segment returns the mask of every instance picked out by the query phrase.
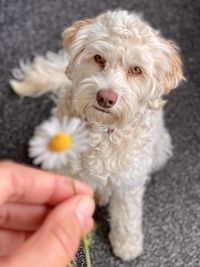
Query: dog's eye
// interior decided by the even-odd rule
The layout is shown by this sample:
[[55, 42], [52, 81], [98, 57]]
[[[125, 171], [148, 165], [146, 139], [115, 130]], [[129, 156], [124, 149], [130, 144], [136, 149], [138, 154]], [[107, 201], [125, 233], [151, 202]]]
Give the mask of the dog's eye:
[[128, 71], [128, 75], [134, 76], [138, 76], [142, 74], [142, 71], [140, 67], [136, 66], [132, 67], [130, 67]]
[[103, 69], [105, 65], [105, 61], [104, 58], [103, 58], [98, 54], [94, 56], [94, 58], [95, 62], [99, 64]]

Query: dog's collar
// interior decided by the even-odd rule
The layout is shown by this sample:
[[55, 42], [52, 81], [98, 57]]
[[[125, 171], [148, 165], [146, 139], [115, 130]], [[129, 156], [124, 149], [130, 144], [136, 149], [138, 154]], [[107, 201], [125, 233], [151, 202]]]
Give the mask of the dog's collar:
[[112, 128], [108, 126], [106, 127], [100, 127], [100, 132], [107, 133], [108, 135], [112, 134], [115, 130], [115, 128]]
[[112, 134], [114, 132], [115, 128], [112, 128], [108, 127], [107, 132], [107, 134]]
[[108, 135], [112, 134], [115, 130], [116, 129], [115, 127], [111, 127], [107, 125], [98, 125], [98, 123], [94, 123], [92, 121], [92, 123], [90, 122], [86, 119], [83, 120], [85, 121], [87, 126], [96, 130], [102, 133], [107, 133]]

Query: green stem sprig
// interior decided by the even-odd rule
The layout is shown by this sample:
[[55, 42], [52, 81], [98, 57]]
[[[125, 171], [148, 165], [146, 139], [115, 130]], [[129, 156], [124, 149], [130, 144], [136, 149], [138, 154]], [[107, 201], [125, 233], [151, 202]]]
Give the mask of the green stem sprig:
[[[90, 249], [89, 249], [90, 247], [91, 239], [90, 235], [86, 234], [88, 235], [83, 235], [82, 241], [83, 247], [85, 253], [86, 261], [86, 266], [88, 267], [92, 267], [91, 263], [90, 254]], [[75, 184], [75, 179], [72, 173], [72, 171], [70, 167], [68, 167], [68, 173], [71, 177], [72, 186], [75, 194], [77, 194], [76, 183]], [[77, 267], [75, 259], [74, 258], [68, 266], [69, 267]]]

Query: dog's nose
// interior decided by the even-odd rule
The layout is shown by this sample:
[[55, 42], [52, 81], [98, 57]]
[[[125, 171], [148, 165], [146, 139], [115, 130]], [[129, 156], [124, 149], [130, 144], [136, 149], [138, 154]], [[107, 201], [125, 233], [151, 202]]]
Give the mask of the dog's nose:
[[109, 89], [104, 89], [100, 90], [97, 94], [97, 97], [96, 98], [99, 105], [105, 108], [109, 108], [113, 107], [116, 103], [118, 98], [118, 96], [113, 90]]

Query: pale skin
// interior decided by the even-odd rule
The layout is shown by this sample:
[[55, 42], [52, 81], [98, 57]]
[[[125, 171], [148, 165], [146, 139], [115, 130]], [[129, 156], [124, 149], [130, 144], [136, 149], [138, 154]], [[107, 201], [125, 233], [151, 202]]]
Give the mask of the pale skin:
[[46, 266], [51, 267], [66, 267], [74, 256], [78, 248], [80, 240], [83, 234], [91, 231], [94, 222], [92, 217], [95, 207], [93, 199], [93, 191], [88, 187], [80, 182], [76, 182], [76, 194], [72, 185], [71, 179], [59, 175], [46, 172], [18, 164], [8, 161], [0, 162], [0, 267], [42, 267]]

